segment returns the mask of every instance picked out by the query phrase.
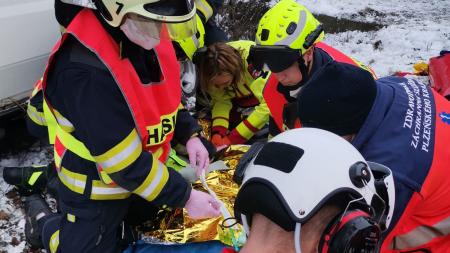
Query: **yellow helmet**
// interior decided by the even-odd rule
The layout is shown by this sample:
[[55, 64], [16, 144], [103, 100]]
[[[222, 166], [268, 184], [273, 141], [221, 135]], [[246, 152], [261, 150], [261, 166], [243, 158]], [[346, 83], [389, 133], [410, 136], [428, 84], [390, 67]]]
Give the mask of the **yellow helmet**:
[[197, 28], [197, 33], [194, 34], [190, 37], [184, 39], [176, 40], [174, 42], [178, 43], [181, 48], [189, 59], [192, 60], [194, 53], [198, 50], [196, 49], [200, 48], [204, 46], [205, 29], [201, 19], [199, 15], [198, 14], [195, 16]]
[[264, 14], [259, 23], [256, 34], [256, 45], [269, 46], [278, 45], [287, 46], [293, 49], [299, 49], [303, 53], [313, 45], [324, 38], [324, 33], [320, 23], [307, 8], [293, 0], [281, 0]]

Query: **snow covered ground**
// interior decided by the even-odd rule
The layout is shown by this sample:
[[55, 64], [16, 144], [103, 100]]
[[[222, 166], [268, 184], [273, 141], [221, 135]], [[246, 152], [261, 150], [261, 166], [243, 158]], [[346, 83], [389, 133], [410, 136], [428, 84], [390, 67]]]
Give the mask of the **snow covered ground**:
[[[353, 20], [368, 22], [374, 22], [385, 26], [381, 29], [369, 32], [351, 31], [326, 35], [325, 41], [357, 59], [373, 67], [378, 76], [384, 76], [399, 71], [412, 71], [412, 65], [420, 60], [427, 62], [430, 57], [438, 55], [440, 50], [445, 49], [450, 50], [450, 1], [444, 0], [361, 0], [357, 1], [351, 0], [302, 0], [301, 3], [305, 5], [316, 14], [325, 14], [330, 16], [346, 18]], [[20, 202], [14, 193], [8, 193], [11, 189], [0, 177], [0, 252], [28, 252], [24, 240], [23, 230], [24, 224], [23, 214], [19, 207]], [[51, 152], [47, 149], [35, 145], [18, 154], [2, 156], [0, 162], [0, 172], [4, 166], [23, 166], [41, 164], [45, 164], [50, 160]]]

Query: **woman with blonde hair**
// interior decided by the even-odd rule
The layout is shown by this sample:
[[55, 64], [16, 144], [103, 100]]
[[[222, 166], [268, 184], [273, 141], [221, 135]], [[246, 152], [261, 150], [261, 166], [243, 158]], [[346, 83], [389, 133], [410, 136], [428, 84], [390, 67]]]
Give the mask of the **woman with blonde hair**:
[[201, 53], [197, 65], [199, 69], [200, 83], [202, 90], [211, 96], [212, 102], [212, 142], [217, 147], [234, 144], [244, 144], [257, 132], [267, 124], [269, 119], [269, 111], [263, 98], [262, 94], [268, 75], [261, 76], [247, 61], [250, 49], [254, 42], [242, 40], [225, 43], [216, 43], [209, 46], [205, 51]]

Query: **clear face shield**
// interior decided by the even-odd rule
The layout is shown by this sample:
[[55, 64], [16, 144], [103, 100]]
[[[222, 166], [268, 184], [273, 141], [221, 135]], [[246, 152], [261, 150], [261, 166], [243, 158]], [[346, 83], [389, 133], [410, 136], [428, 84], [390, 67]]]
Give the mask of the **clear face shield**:
[[134, 13], [130, 13], [125, 16], [123, 23], [120, 28], [131, 41], [148, 50], [155, 47], [159, 42], [161, 40], [178, 40], [190, 37], [197, 32], [195, 19], [193, 18], [181, 23], [168, 23], [146, 18]]

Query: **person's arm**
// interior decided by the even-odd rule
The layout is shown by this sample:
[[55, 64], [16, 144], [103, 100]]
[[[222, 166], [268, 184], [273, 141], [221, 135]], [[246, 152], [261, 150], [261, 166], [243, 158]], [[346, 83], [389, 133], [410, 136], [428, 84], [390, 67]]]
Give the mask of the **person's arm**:
[[266, 103], [263, 97], [263, 90], [267, 80], [268, 79], [260, 77], [255, 80], [250, 84], [250, 88], [253, 94], [258, 100], [261, 103], [255, 107], [253, 112], [245, 119], [234, 129], [230, 133], [228, 136], [231, 144], [241, 144], [245, 143], [258, 131], [262, 128], [268, 123], [269, 119], [270, 112]]
[[58, 84], [62, 85], [65, 93], [62, 106], [65, 110], [61, 112], [73, 125], [75, 129], [74, 136], [84, 143], [96, 161], [115, 183], [121, 187], [140, 196], [145, 199], [153, 202], [157, 205], [165, 205], [175, 207], [183, 207], [190, 197], [191, 187], [176, 171], [169, 169], [151, 153], [143, 150], [140, 138], [131, 114], [123, 96], [109, 73], [105, 71], [95, 71], [85, 68], [70, 68], [58, 74]]
[[212, 135], [217, 134], [224, 136], [226, 135], [228, 130], [229, 124], [229, 115], [231, 110], [233, 106], [231, 101], [232, 97], [224, 91], [216, 88], [212, 88], [208, 91], [212, 99]]
[[183, 145], [186, 145], [187, 141], [194, 135], [202, 130], [202, 127], [200, 126], [195, 118], [191, 116], [189, 112], [184, 108], [180, 106], [180, 108], [177, 113], [177, 117], [174, 134], [174, 139], [179, 143]]
[[43, 104], [44, 103], [42, 90], [38, 87], [36, 87], [33, 92], [28, 102], [27, 107], [27, 112], [26, 123], [28, 132], [35, 137], [39, 138], [41, 141], [48, 142], [48, 137], [47, 124], [44, 113]]

